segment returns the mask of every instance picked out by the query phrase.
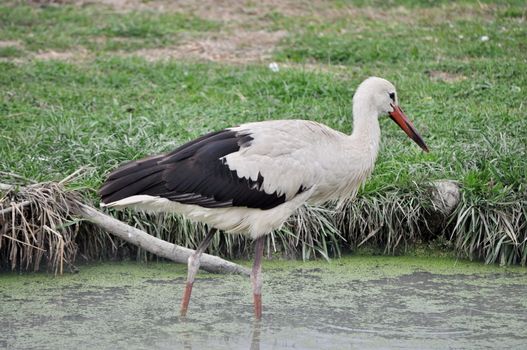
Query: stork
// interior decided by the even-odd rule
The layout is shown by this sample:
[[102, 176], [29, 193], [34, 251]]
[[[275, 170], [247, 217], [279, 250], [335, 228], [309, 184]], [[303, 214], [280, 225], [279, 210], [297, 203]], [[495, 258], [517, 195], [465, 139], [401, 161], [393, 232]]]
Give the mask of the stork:
[[188, 274], [180, 311], [183, 317], [187, 312], [195, 276], [200, 265], [200, 258], [217, 230], [248, 235], [255, 241], [255, 257], [251, 275], [255, 318], [260, 319], [262, 314], [262, 279], [261, 266], [265, 235], [278, 228], [304, 203], [316, 204], [337, 200], [343, 201], [352, 198], [373, 170], [380, 144], [379, 116], [388, 115], [425, 151], [429, 152], [426, 144], [399, 106], [395, 87], [387, 80], [371, 76], [360, 84], [353, 98], [353, 133], [348, 135], [316, 122], [307, 120], [277, 120], [249, 123], [206, 134], [179, 147], [170, 153], [152, 156], [125, 164], [109, 174], [100, 191], [103, 206], [118, 208], [130, 207], [151, 212], [174, 212], [182, 214], [191, 220], [206, 223], [209, 228], [205, 238], [188, 260]]

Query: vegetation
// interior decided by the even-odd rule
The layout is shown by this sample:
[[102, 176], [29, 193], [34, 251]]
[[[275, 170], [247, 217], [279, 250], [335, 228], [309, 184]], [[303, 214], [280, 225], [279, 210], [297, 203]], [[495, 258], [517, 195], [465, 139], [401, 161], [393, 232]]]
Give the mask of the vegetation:
[[[39, 182], [60, 180], [81, 167], [89, 167], [87, 174], [66, 185], [69, 190], [81, 190], [91, 202], [97, 203], [96, 191], [108, 171], [125, 161], [168, 150], [203, 133], [249, 121], [273, 119], [301, 118], [319, 121], [345, 132], [351, 132], [351, 98], [358, 83], [370, 75], [382, 76], [396, 83], [401, 104], [431, 148], [429, 155], [421, 152], [388, 118], [382, 119], [383, 147], [374, 174], [354, 203], [335, 214], [326, 209], [310, 208], [269, 239], [270, 251], [305, 257], [338, 255], [343, 250], [354, 250], [363, 240], [375, 251], [394, 253], [416, 246], [430, 246], [488, 262], [527, 263], [527, 161], [525, 92], [527, 88], [525, 3], [521, 1], [500, 2], [466, 1], [454, 4], [440, 1], [360, 1], [353, 4], [346, 1], [267, 4], [247, 3], [215, 8], [212, 15], [206, 1], [199, 5], [174, 5], [156, 1], [128, 1], [126, 6], [68, 1], [6, 1], [0, 4], [0, 92], [0, 182], [13, 182], [10, 172]], [[115, 214], [168, 240], [191, 246], [199, 241], [195, 226], [178, 217], [164, 216], [150, 220], [145, 215], [125, 212]], [[427, 186], [431, 181], [445, 178], [459, 181], [464, 191], [461, 205], [437, 228], [428, 226], [433, 208]], [[108, 236], [83, 225], [76, 238], [81, 255], [92, 258], [120, 255], [147, 256], [127, 246], [113, 243]], [[247, 256], [251, 249], [243, 236], [220, 236], [210, 250], [231, 257]], [[275, 60], [281, 70], [273, 73], [267, 65]]]

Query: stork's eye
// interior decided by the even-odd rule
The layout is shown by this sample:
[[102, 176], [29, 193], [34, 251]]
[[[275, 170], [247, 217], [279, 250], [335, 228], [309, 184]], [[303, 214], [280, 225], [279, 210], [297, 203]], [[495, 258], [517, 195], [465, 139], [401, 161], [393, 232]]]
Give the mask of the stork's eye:
[[392, 92], [388, 94], [390, 95], [389, 96], [392, 101], [395, 102], [395, 94], [396, 93]]

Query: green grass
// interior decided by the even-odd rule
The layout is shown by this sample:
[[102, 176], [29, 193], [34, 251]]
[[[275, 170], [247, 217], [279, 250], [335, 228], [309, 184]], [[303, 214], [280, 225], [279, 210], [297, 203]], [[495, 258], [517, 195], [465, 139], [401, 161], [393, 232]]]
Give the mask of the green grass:
[[[273, 74], [265, 64], [234, 64], [171, 60], [154, 62], [119, 55], [117, 51], [131, 51], [143, 48], [162, 48], [179, 43], [183, 37], [207, 36], [220, 30], [233, 31], [232, 25], [200, 18], [196, 13], [147, 10], [117, 11], [109, 7], [65, 5], [35, 6], [12, 2], [0, 5], [0, 38], [21, 43], [20, 47], [0, 47], [0, 171], [13, 172], [38, 181], [59, 180], [80, 167], [89, 166], [93, 171], [70, 187], [88, 189], [92, 200], [106, 173], [122, 162], [170, 149], [201, 134], [248, 121], [296, 118], [316, 120], [345, 132], [351, 132], [351, 100], [355, 87], [368, 75], [383, 76], [396, 84], [401, 104], [430, 147], [432, 153], [424, 154], [387, 118], [382, 119], [383, 147], [372, 178], [361, 192], [356, 206], [342, 215], [357, 224], [336, 225], [347, 241], [342, 247], [351, 249], [374, 228], [380, 228], [375, 243], [392, 253], [400, 246], [387, 238], [399, 231], [407, 245], [426, 240], [422, 227], [429, 205], [423, 186], [435, 179], [456, 179], [463, 185], [463, 202], [439, 235], [458, 253], [490, 262], [525, 263], [527, 256], [527, 142], [527, 117], [526, 6], [521, 2], [500, 3], [469, 1], [463, 3], [398, 1], [388, 6], [376, 1], [361, 1], [349, 16], [344, 10], [350, 6], [345, 0], [326, 5], [336, 11], [325, 15], [267, 13], [263, 27], [272, 30], [287, 29], [287, 36], [275, 49], [273, 58], [283, 69]], [[86, 58], [67, 61], [30, 59], [31, 55], [46, 50], [73, 51], [86, 50]], [[323, 234], [310, 245], [325, 253], [341, 251], [324, 245], [336, 239], [332, 228], [326, 241]], [[233, 248], [226, 255], [239, 256], [231, 245], [241, 244], [238, 238], [226, 239]], [[447, 81], [433, 78], [437, 72], [447, 75]], [[407, 213], [420, 209], [413, 222]], [[361, 225], [359, 217], [366, 217], [367, 225]]]
[[22, 57], [23, 53], [20, 49], [15, 46], [6, 46], [4, 47], [0, 47], [0, 58], [20, 57], [21, 55]]
[[126, 50], [174, 44], [179, 41], [181, 34], [213, 30], [219, 29], [219, 24], [212, 21], [204, 20], [189, 14], [183, 14], [172, 12], [168, 13], [157, 11], [133, 11], [125, 13], [116, 12], [106, 6], [46, 6], [42, 7], [27, 5], [21, 3], [0, 5], [0, 37], [7, 39], [21, 39], [28, 49], [36, 51], [53, 49], [58, 50], [74, 49], [80, 46], [84, 46], [95, 52]]

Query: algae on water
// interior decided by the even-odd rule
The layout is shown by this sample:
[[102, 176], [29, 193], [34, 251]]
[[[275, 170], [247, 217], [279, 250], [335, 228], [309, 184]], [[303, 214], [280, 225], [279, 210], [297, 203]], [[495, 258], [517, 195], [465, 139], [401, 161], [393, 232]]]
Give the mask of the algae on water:
[[267, 261], [264, 266], [264, 319], [257, 330], [253, 324], [251, 287], [249, 279], [241, 276], [200, 273], [195, 286], [187, 320], [180, 319], [178, 312], [186, 271], [185, 266], [166, 263], [111, 263], [80, 266], [80, 273], [61, 276], [9, 273], [0, 275], [1, 319], [0, 347], [10, 349], [40, 349], [84, 347], [105, 349], [176, 348], [201, 348], [211, 344], [220, 349], [245, 349], [257, 340], [263, 348], [292, 349], [401, 347], [419, 349], [425, 346], [432, 349], [475, 347], [494, 347], [521, 348], [526, 340], [527, 315], [525, 297], [527, 290], [527, 271], [522, 268], [492, 266], [451, 259], [400, 257], [350, 257], [327, 262]]

